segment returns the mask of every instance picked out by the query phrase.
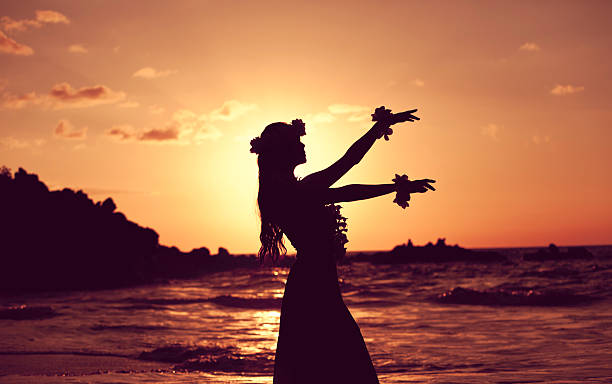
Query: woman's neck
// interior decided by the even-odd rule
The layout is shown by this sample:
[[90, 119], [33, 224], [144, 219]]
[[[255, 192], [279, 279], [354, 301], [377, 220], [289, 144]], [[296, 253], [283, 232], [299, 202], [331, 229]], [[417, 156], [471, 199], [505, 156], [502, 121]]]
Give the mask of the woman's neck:
[[267, 179], [282, 182], [292, 182], [296, 180], [294, 173], [294, 168], [287, 168], [285, 169], [270, 169], [264, 172], [259, 172], [263, 177]]

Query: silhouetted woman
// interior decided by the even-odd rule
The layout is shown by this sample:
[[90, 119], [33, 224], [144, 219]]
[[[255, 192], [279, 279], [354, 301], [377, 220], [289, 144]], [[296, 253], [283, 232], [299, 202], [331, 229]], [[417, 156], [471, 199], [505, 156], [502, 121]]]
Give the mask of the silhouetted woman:
[[251, 141], [251, 152], [258, 154], [259, 176], [258, 202], [261, 220], [261, 248], [258, 254], [262, 262], [269, 257], [274, 261], [286, 252], [283, 242], [283, 235], [287, 236], [297, 251], [297, 260], [289, 273], [282, 302], [279, 335], [275, 359], [274, 383], [378, 383], [377, 376], [359, 328], [344, 303], [339, 288], [336, 266], [337, 260], [345, 254], [346, 223], [334, 203], [361, 200], [396, 192], [396, 202], [405, 208], [411, 193], [434, 189], [430, 184], [433, 180], [410, 181], [406, 176], [396, 177], [393, 184], [369, 185], [348, 185], [338, 188], [330, 187], [359, 162], [377, 139], [392, 133], [390, 126], [398, 122], [418, 120], [413, 110], [394, 115], [382, 107], [377, 109], [373, 117], [376, 122], [371, 129], [351, 146], [344, 156], [328, 168], [298, 180], [294, 175], [295, 166], [306, 162], [305, 147], [299, 138], [306, 133], [302, 120], [295, 120], [290, 124], [278, 122], [268, 125], [260, 136]]

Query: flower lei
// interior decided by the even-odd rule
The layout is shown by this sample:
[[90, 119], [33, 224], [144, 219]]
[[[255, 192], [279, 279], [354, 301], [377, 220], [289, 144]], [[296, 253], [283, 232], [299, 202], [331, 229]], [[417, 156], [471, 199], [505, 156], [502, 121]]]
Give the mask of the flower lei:
[[[270, 143], [270, 139], [265, 139], [260, 136], [253, 138], [250, 142], [251, 147], [250, 150], [251, 153], [260, 154], [266, 151]], [[292, 129], [295, 135], [299, 137], [306, 134], [305, 129], [305, 123], [300, 119], [293, 119], [288, 129]]]
[[346, 217], [343, 217], [340, 212], [341, 206], [334, 204], [329, 204], [324, 206], [327, 209], [331, 234], [332, 248], [332, 254], [337, 262], [345, 256], [346, 252], [345, 244], [349, 241], [346, 235], [347, 229]]
[[408, 192], [408, 188], [406, 188], [410, 182], [410, 181], [407, 175], [403, 175], [395, 174], [395, 178], [391, 181], [395, 182], [396, 196], [393, 202], [397, 204], [404, 209], [409, 206], [408, 202], [410, 199], [410, 193]]

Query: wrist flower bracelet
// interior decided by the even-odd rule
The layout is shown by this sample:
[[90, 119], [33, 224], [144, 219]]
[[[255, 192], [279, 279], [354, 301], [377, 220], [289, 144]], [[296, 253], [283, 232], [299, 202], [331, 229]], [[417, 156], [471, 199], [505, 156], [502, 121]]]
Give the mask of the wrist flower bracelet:
[[375, 111], [372, 115], [372, 121], [378, 122], [384, 124], [379, 134], [378, 138], [384, 136], [385, 140], [388, 141], [390, 136], [394, 131], [389, 127], [392, 123], [392, 114], [390, 109], [387, 109], [383, 106], [382, 106], [375, 109]]
[[409, 188], [408, 188], [410, 181], [406, 174], [402, 175], [396, 174], [394, 179], [392, 180], [395, 184], [396, 196], [393, 202], [397, 204], [404, 209], [409, 206], [408, 202], [410, 198]]

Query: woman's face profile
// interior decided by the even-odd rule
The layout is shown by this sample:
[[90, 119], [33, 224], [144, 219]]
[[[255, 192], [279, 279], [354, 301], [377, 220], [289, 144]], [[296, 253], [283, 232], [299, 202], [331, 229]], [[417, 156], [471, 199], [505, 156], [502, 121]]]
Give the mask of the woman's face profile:
[[293, 145], [291, 152], [294, 156], [295, 161], [296, 165], [302, 164], [307, 162], [306, 161], [305, 144], [302, 143], [299, 136]]

